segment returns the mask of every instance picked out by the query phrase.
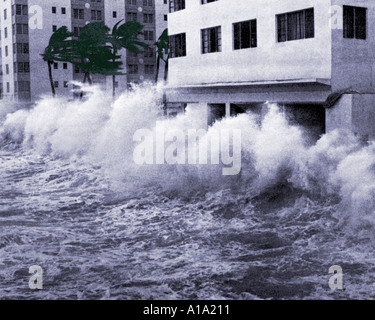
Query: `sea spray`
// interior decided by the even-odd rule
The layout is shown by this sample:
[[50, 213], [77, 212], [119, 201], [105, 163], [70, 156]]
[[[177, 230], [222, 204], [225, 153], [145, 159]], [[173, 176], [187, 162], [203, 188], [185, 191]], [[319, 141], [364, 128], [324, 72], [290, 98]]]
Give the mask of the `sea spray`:
[[[207, 140], [210, 155], [220, 151], [209, 148], [217, 148], [218, 131], [241, 129], [241, 169], [237, 176], [227, 177], [222, 175], [223, 164], [190, 164], [187, 157], [185, 164], [136, 165], [133, 156], [135, 146], [134, 136], [137, 131], [143, 128], [153, 131], [161, 124], [167, 131], [180, 130], [188, 135], [188, 131], [202, 129], [201, 114], [189, 106], [185, 112], [172, 119], [162, 119], [160, 115], [163, 88], [159, 86], [145, 85], [123, 93], [113, 102], [104, 91], [96, 87], [85, 87], [86, 95], [84, 100], [72, 100], [65, 98], [41, 98], [32, 109], [19, 110], [2, 116], [1, 140], [7, 139], [22, 144], [23, 148], [32, 149], [39, 153], [67, 159], [76, 157], [93, 165], [101, 166], [106, 174], [117, 183], [131, 190], [132, 184], [143, 185], [152, 184], [157, 185], [168, 194], [182, 196], [228, 188], [247, 190], [255, 196], [270, 188], [288, 184], [293, 188], [324, 197], [337, 194], [350, 203], [349, 207], [355, 211], [364, 210], [360, 216], [372, 221], [374, 214], [373, 194], [375, 187], [373, 183], [373, 158], [375, 153], [373, 146], [363, 147], [352, 133], [343, 131], [335, 131], [325, 135], [313, 146], [309, 145], [302, 129], [296, 126], [289, 125], [285, 117], [276, 105], [269, 105], [269, 111], [260, 124], [251, 112], [215, 122], [196, 143]], [[186, 144], [186, 140], [178, 142]]]

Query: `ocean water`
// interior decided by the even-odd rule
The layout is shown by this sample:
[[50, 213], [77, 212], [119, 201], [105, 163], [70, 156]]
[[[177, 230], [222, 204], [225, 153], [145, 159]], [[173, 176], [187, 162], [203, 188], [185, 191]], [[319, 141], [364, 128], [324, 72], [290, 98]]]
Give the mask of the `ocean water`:
[[[0, 106], [0, 299], [362, 299], [375, 299], [375, 144], [362, 145], [350, 132], [336, 131], [325, 135], [314, 145], [307, 143], [308, 138], [302, 128], [290, 126], [277, 106], [271, 106], [260, 127], [251, 113], [216, 122], [204, 138], [217, 139], [217, 131], [241, 129], [241, 173], [234, 176], [222, 176], [222, 165], [136, 165], [133, 158], [135, 131], [142, 128], [153, 129], [159, 123], [170, 129], [190, 130], [199, 127], [200, 115], [188, 108], [186, 114], [167, 120], [161, 120], [159, 116], [162, 87], [144, 86], [123, 94], [114, 102], [98, 88], [86, 88], [88, 93], [84, 101], [42, 98], [31, 108], [6, 104]], [[29, 288], [29, 268], [34, 264], [43, 268], [43, 289], [34, 291]], [[343, 271], [343, 290], [332, 290], [329, 286], [329, 267], [339, 265]]]

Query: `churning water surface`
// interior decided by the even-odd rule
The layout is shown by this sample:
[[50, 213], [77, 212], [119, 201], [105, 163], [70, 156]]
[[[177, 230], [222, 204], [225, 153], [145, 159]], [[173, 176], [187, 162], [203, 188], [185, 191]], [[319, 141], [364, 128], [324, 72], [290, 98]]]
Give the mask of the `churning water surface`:
[[[0, 299], [371, 299], [375, 298], [375, 229], [375, 144], [361, 145], [351, 133], [335, 131], [325, 135], [313, 146], [307, 144], [303, 129], [288, 124], [283, 114], [273, 105], [260, 127], [250, 113], [216, 122], [211, 130], [240, 129], [242, 134], [242, 170], [238, 176], [223, 176], [220, 165], [179, 165], [139, 166], [133, 162], [134, 132], [141, 128], [153, 129], [157, 123], [161, 88], [145, 86], [123, 94], [113, 103], [103, 91], [92, 87], [84, 101], [68, 101], [62, 98], [43, 98], [31, 109], [18, 109], [14, 106], [3, 104], [0, 110]], [[200, 115], [188, 109], [186, 113], [174, 119], [160, 120], [166, 127], [186, 130], [197, 127]], [[29, 268], [32, 264], [42, 266], [44, 273], [44, 289], [37, 291], [29, 290]], [[333, 264], [341, 266], [344, 273], [344, 290], [332, 291], [327, 284], [331, 276], [328, 271]]]

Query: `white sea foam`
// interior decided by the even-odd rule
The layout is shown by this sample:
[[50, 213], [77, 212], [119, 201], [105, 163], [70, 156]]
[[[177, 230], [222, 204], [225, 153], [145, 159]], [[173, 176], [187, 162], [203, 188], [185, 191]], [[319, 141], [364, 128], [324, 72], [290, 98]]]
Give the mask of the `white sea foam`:
[[93, 164], [102, 166], [113, 179], [124, 181], [128, 184], [136, 180], [157, 183], [167, 190], [185, 193], [187, 189], [216, 188], [228, 183], [232, 185], [242, 185], [246, 188], [260, 192], [269, 186], [276, 185], [281, 181], [287, 181], [296, 188], [324, 196], [332, 194], [339, 194], [352, 210], [365, 219], [373, 221], [374, 217], [375, 173], [375, 148], [373, 144], [363, 148], [351, 132], [335, 131], [325, 135], [313, 146], [307, 145], [303, 129], [289, 125], [283, 114], [276, 105], [271, 105], [260, 126], [252, 113], [248, 113], [218, 121], [210, 128], [202, 139], [217, 140], [217, 132], [223, 130], [240, 129], [242, 136], [242, 169], [240, 175], [233, 177], [223, 177], [221, 173], [222, 165], [136, 165], [133, 156], [135, 144], [133, 137], [136, 131], [143, 128], [154, 130], [158, 124], [169, 130], [179, 129], [188, 132], [189, 129], [199, 129], [202, 122], [201, 115], [197, 110], [188, 108], [184, 114], [172, 119], [160, 119], [160, 111], [162, 88], [150, 85], [146, 85], [120, 95], [115, 101], [97, 87], [87, 87], [85, 99], [72, 101], [65, 98], [41, 98], [32, 109], [15, 111], [14, 105], [2, 109], [0, 116], [2, 123], [0, 131], [2, 140], [11, 140], [37, 152], [63, 158], [80, 157]]

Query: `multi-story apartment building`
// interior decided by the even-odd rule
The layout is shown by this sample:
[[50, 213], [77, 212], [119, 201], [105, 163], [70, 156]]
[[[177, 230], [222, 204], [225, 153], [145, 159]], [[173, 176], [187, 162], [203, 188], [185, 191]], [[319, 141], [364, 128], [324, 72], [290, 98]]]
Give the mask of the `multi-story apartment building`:
[[[170, 12], [168, 22], [171, 50], [171, 58], [169, 64], [169, 91], [167, 97], [169, 102], [189, 103], [207, 113], [208, 123], [212, 123], [217, 118], [225, 115], [229, 116], [249, 110], [262, 114], [265, 101], [283, 104], [291, 119], [312, 126], [317, 123], [317, 131], [323, 131], [326, 124], [328, 129], [337, 127], [348, 121], [353, 129], [361, 133], [360, 125], [355, 125], [352, 120], [340, 119], [341, 112], [323, 109], [323, 104], [331, 93], [341, 90], [351, 90], [363, 93], [375, 93], [375, 2], [371, 0], [308, 0], [290, 1], [268, 0], [170, 0]], [[375, 121], [375, 106], [366, 111], [366, 118], [360, 121]], [[350, 114], [358, 114], [355, 106], [351, 105], [346, 111]], [[373, 126], [371, 135], [375, 135], [375, 126]]]
[[[62, 0], [2, 0], [0, 4], [0, 27], [1, 31], [0, 46], [1, 50], [0, 97], [10, 99], [32, 101], [44, 94], [51, 94], [47, 65], [41, 57], [52, 33], [63, 25], [73, 32], [74, 37], [78, 37], [82, 29], [87, 23], [95, 21], [104, 21], [108, 27], [112, 28], [117, 22], [134, 20], [143, 23], [145, 27], [140, 39], [150, 45], [144, 53], [136, 55], [122, 50], [123, 70], [126, 75], [116, 77], [117, 92], [125, 90], [130, 82], [138, 83], [147, 80], [154, 81], [156, 69], [156, 56], [154, 44], [158, 35], [156, 27], [155, 2], [164, 0]], [[72, 95], [72, 80], [83, 81], [84, 74], [77, 68], [68, 63], [56, 62], [53, 66], [53, 74], [57, 95]], [[109, 90], [112, 88], [112, 77], [93, 75], [93, 82], [101, 84]]]

